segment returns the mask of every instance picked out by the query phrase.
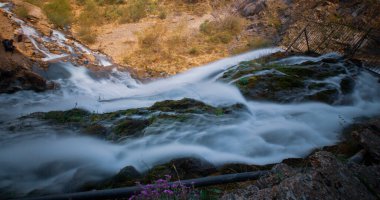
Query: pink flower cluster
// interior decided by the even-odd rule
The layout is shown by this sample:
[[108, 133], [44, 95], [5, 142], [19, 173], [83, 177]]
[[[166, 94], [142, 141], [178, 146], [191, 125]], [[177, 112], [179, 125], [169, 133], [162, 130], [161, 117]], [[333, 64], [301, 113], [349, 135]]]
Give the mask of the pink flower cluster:
[[181, 199], [192, 200], [199, 199], [199, 192], [194, 189], [194, 188], [183, 185], [180, 181], [170, 184], [169, 182], [171, 178], [171, 176], [169, 175], [165, 175], [165, 179], [159, 179], [154, 182], [154, 184], [142, 185], [138, 183], [142, 188], [141, 192], [130, 197], [129, 200], [145, 200], [168, 199], [176, 199], [180, 200]]

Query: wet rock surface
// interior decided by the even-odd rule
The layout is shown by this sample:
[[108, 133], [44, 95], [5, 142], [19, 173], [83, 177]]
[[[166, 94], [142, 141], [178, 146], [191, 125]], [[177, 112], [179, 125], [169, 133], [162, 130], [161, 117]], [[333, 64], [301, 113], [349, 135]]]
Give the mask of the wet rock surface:
[[[98, 137], [115, 142], [119, 142], [129, 138], [134, 138], [141, 137], [153, 134], [159, 134], [163, 133], [172, 126], [181, 127], [181, 125], [185, 126], [193, 120], [202, 120], [206, 127], [208, 120], [224, 118], [228, 119], [235, 116], [237, 112], [245, 111], [245, 105], [237, 104], [225, 107], [214, 107], [192, 99], [185, 98], [181, 100], [170, 100], [155, 103], [152, 107], [124, 110], [108, 113], [101, 114], [91, 113], [85, 110], [75, 108], [67, 111], [53, 111], [45, 113], [36, 113], [24, 118], [36, 118], [47, 122], [59, 129], [66, 128], [75, 130], [82, 134]], [[206, 114], [209, 118], [203, 120], [199, 114]]]
[[343, 104], [346, 96], [351, 94], [355, 86], [355, 77], [358, 73], [358, 68], [354, 63], [337, 58], [331, 58], [327, 59], [320, 59], [317, 61], [310, 61], [302, 63], [297, 63], [291, 64], [281, 60], [273, 61], [268, 64], [263, 64], [258, 61], [244, 62], [224, 73], [220, 80], [237, 86], [245, 97], [252, 100], [271, 101], [283, 103], [296, 102], [308, 102], [312, 101], [321, 102], [329, 104]]
[[334, 146], [338, 148], [327, 148], [317, 151], [307, 158], [303, 159], [304, 166], [295, 166], [291, 167], [283, 162], [274, 166], [269, 175], [262, 177], [244, 189], [239, 189], [232, 192], [228, 192], [223, 195], [222, 199], [379, 199], [379, 190], [380, 180], [379, 167], [377, 157], [377, 149], [374, 143], [380, 144], [378, 140], [373, 140], [369, 142], [371, 138], [378, 136], [378, 131], [377, 129], [380, 124], [379, 117], [363, 123], [356, 124], [351, 127], [350, 138], [361, 137], [360, 143], [361, 147], [366, 149], [367, 153], [362, 163], [354, 163], [348, 159], [342, 159], [342, 152], [337, 152], [341, 145], [345, 146], [345, 141]]

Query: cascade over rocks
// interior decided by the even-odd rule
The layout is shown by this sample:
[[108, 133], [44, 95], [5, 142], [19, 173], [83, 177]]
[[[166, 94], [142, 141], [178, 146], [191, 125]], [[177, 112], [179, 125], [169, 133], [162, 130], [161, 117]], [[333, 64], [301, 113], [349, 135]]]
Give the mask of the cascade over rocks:
[[345, 139], [342, 143], [335, 145], [336, 149], [330, 147], [317, 151], [304, 160], [304, 164], [300, 166], [292, 166], [282, 163], [274, 166], [270, 174], [261, 178], [244, 189], [239, 189], [232, 192], [227, 192], [221, 199], [314, 199], [378, 199], [379, 195], [380, 181], [380, 177], [378, 161], [378, 146], [380, 142], [377, 138], [379, 133], [378, 130], [380, 124], [380, 120], [376, 118], [363, 123], [352, 125], [350, 135], [346, 135], [352, 138], [359, 137], [363, 138], [359, 142], [362, 147], [366, 149], [368, 153], [365, 157], [364, 164], [353, 163], [348, 160], [342, 159], [342, 152], [337, 149], [347, 148], [346, 142], [350, 140], [349, 138]]
[[[330, 59], [320, 59], [320, 61], [309, 61], [297, 64], [288, 64], [284, 61], [269, 62], [269, 64], [263, 64], [256, 62], [244, 62], [224, 73], [220, 80], [237, 86], [246, 98], [254, 100], [258, 100], [279, 102], [283, 103], [316, 101], [331, 104], [344, 104], [345, 95], [351, 94], [355, 86], [355, 81], [354, 77], [358, 74], [358, 68], [353, 62], [329, 58]], [[336, 75], [342, 77], [341, 79], [335, 79]]]

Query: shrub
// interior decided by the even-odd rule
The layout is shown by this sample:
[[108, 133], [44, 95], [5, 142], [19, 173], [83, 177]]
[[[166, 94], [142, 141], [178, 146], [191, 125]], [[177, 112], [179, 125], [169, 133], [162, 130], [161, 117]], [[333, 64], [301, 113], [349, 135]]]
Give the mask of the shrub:
[[159, 41], [161, 37], [166, 31], [164, 27], [159, 24], [157, 24], [145, 30], [141, 33], [138, 35], [139, 43], [140, 48], [145, 49], [150, 49], [155, 51], [160, 46]]
[[211, 23], [207, 20], [203, 22], [200, 26], [200, 32], [204, 33], [205, 34], [211, 34], [213, 32], [214, 28], [213, 24]]
[[64, 27], [68, 25], [72, 22], [72, 17], [73, 15], [69, 0], [52, 0], [52, 1], [46, 4], [43, 8], [43, 9], [49, 20], [52, 23], [58, 27]]
[[127, 4], [127, 7], [124, 12], [120, 20], [120, 23], [126, 23], [137, 22], [141, 19], [146, 17], [148, 12], [151, 8], [151, 4], [150, 0], [129, 0]]
[[235, 36], [241, 32], [243, 28], [244, 22], [244, 20], [240, 17], [232, 15], [227, 15], [215, 21], [207, 21], [203, 22], [200, 26], [200, 32], [208, 36], [210, 41], [216, 43], [229, 43], [233, 38]]
[[164, 19], [166, 19], [167, 15], [166, 11], [162, 9], [163, 10], [160, 10], [158, 17], [163, 20]]
[[189, 54], [192, 55], [198, 55], [199, 53], [199, 52], [198, 48], [194, 47], [193, 47], [189, 50]]
[[237, 16], [231, 15], [227, 15], [219, 22], [221, 27], [218, 28], [224, 30], [225, 30], [232, 34], [236, 34], [240, 33], [243, 28], [243, 26], [244, 22], [242, 18]]
[[91, 27], [81, 26], [78, 32], [78, 35], [81, 40], [89, 44], [95, 43], [97, 36], [93, 31]]
[[21, 7], [17, 7], [14, 11], [15, 14], [21, 18], [24, 19], [29, 17], [29, 13], [27, 8], [23, 6], [19, 6]]
[[89, 27], [96, 25], [100, 25], [102, 23], [102, 19], [100, 15], [99, 16], [100, 11], [99, 7], [94, 0], [85, 0], [84, 3], [84, 9], [81, 13], [78, 18], [78, 22], [80, 26], [84, 26]]
[[250, 49], [255, 49], [267, 47], [271, 45], [271, 42], [268, 40], [264, 38], [258, 37], [256, 37], [252, 39], [248, 42], [247, 47]]

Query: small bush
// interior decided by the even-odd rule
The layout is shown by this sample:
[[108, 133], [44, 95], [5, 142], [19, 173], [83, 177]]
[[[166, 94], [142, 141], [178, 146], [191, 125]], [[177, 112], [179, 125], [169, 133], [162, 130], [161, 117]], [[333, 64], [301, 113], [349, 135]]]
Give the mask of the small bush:
[[242, 31], [244, 23], [244, 20], [240, 17], [232, 15], [227, 15], [218, 20], [214, 21], [207, 21], [203, 22], [200, 26], [200, 32], [208, 36], [209, 36], [209, 40], [214, 43], [228, 43], [232, 41], [233, 37], [240, 33]]
[[200, 32], [204, 33], [205, 34], [211, 34], [213, 32], [214, 28], [213, 24], [214, 26], [214, 24], [211, 23], [207, 20], [203, 22], [200, 26]]
[[102, 23], [102, 19], [100, 15], [99, 16], [100, 11], [99, 7], [94, 0], [85, 0], [84, 3], [84, 8], [78, 18], [78, 22], [80, 26], [90, 27], [95, 25], [99, 25]]
[[144, 49], [148, 49], [157, 50], [158, 47], [160, 46], [159, 41], [161, 37], [164, 33], [166, 31], [163, 27], [158, 24], [155, 25], [145, 30], [141, 33], [138, 35], [139, 43], [140, 48]]
[[150, 0], [129, 0], [127, 3], [127, 7], [124, 12], [120, 20], [120, 23], [126, 23], [137, 22], [141, 19], [146, 17], [148, 13], [151, 9], [151, 4]]
[[218, 26], [221, 26], [220, 29], [225, 30], [232, 34], [236, 34], [240, 33], [243, 28], [243, 26], [244, 22], [242, 18], [237, 16], [231, 15], [227, 15], [220, 21], [220, 25]]
[[161, 10], [159, 13], [158, 17], [163, 20], [164, 19], [166, 19], [167, 15], [166, 11], [165, 10]]
[[103, 15], [106, 21], [111, 22], [117, 21], [123, 14], [123, 9], [116, 5], [112, 5], [110, 6], [106, 6], [103, 12]]
[[52, 23], [58, 27], [64, 27], [72, 23], [72, 17], [73, 15], [69, 0], [53, 0], [47, 4], [43, 7], [43, 9], [49, 20]]
[[193, 47], [189, 50], [189, 54], [192, 55], [198, 55], [199, 53], [199, 52], [198, 48], [194, 47]]
[[81, 40], [89, 44], [92, 44], [96, 42], [97, 35], [94, 33], [91, 27], [82, 26], [82, 28], [81, 26], [78, 32], [78, 35]]
[[23, 19], [25, 19], [29, 17], [29, 12], [27, 8], [23, 6], [19, 7], [17, 7], [14, 11], [15, 14], [19, 17]]
[[271, 45], [271, 42], [268, 40], [264, 38], [258, 37], [256, 37], [254, 38], [248, 42], [247, 47], [250, 49], [255, 49], [267, 47]]

